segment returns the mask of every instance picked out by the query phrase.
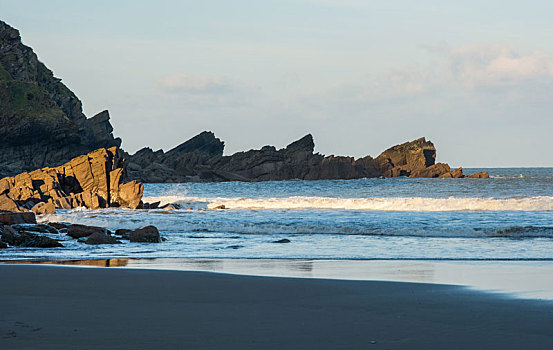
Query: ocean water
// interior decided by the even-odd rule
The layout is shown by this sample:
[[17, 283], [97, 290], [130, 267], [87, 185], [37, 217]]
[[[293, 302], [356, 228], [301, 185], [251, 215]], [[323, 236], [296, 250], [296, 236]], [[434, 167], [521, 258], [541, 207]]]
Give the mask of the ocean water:
[[[160, 244], [127, 243], [118, 245], [89, 246], [62, 235], [50, 235], [62, 240], [66, 248], [51, 249], [11, 248], [0, 252], [0, 259], [10, 260], [27, 259], [93, 259], [121, 257], [140, 258], [243, 258], [407, 260], [526, 261], [553, 261], [553, 168], [515, 168], [511, 169], [465, 169], [466, 174], [483, 170], [490, 172], [491, 179], [414, 179], [410, 178], [242, 183], [145, 184], [145, 201], [178, 202], [183, 210], [132, 210], [114, 209], [92, 210], [79, 209], [60, 211], [54, 215], [41, 216], [38, 221], [57, 221], [102, 226], [112, 230], [155, 225], [167, 240]], [[286, 238], [290, 243], [273, 243]], [[214, 209], [222, 204], [227, 209]]]

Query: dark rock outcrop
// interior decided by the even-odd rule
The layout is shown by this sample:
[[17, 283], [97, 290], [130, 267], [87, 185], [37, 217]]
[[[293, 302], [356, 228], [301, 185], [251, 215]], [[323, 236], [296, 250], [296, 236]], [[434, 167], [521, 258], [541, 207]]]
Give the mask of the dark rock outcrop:
[[68, 227], [67, 236], [69, 236], [76, 239], [87, 237], [95, 233], [108, 234], [108, 233], [107, 229], [100, 227], [94, 226], [90, 226], [78, 224], [73, 224]]
[[154, 226], [149, 225], [143, 228], [137, 229], [126, 233], [124, 237], [128, 238], [132, 242], [156, 243], [161, 243], [162, 240], [159, 233], [158, 229]]
[[343, 156], [324, 156], [314, 152], [314, 141], [310, 134], [279, 150], [272, 146], [266, 146], [258, 150], [239, 152], [229, 156], [223, 156], [224, 144], [210, 132], [205, 132], [166, 153], [161, 150], [155, 151], [145, 148], [132, 155], [128, 155], [128, 167], [130, 176], [145, 182], [201, 182], [224, 181], [259, 181], [301, 179], [307, 180], [346, 179], [407, 176], [435, 178], [439, 177], [460, 178], [464, 177], [462, 168], [452, 170], [446, 163], [435, 163], [436, 149], [432, 143], [423, 138], [401, 144], [390, 148], [374, 159], [370, 156], [357, 159]]
[[36, 215], [32, 212], [15, 212], [0, 210], [0, 224], [8, 225], [19, 224], [36, 224]]
[[1, 240], [11, 246], [29, 247], [48, 248], [63, 247], [63, 245], [57, 241], [48, 237], [28, 232], [23, 229], [17, 230], [12, 227], [4, 227], [2, 233]]
[[121, 244], [121, 242], [119, 241], [114, 237], [104, 232], [95, 232], [88, 236], [88, 237], [85, 242], [86, 244], [91, 245], [112, 244]]
[[9, 176], [47, 166], [53, 166], [66, 162], [75, 157], [102, 147], [120, 146], [121, 140], [112, 136], [113, 129], [109, 121], [109, 115], [106, 110], [89, 119], [83, 114], [81, 101], [39, 60], [31, 48], [23, 45], [18, 31], [0, 20], [0, 141], [0, 177]]
[[0, 179], [0, 209], [12, 211], [24, 211], [30, 209], [40, 214], [52, 213], [55, 208], [67, 209], [79, 207], [94, 209], [110, 207], [124, 207], [135, 209], [140, 207], [143, 190], [143, 185], [134, 181], [124, 182], [125, 176], [124, 163], [115, 147], [108, 149], [103, 148], [73, 159], [69, 162], [55, 168], [45, 168], [36, 170], [29, 173], [21, 173], [14, 177]]

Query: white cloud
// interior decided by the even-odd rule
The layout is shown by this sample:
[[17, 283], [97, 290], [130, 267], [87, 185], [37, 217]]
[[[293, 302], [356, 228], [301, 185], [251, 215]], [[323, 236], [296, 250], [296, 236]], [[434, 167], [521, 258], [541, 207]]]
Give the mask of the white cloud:
[[471, 89], [482, 86], [486, 87], [515, 85], [532, 80], [553, 80], [553, 55], [542, 52], [519, 53], [516, 49], [507, 46], [493, 45], [479, 45], [475, 46], [466, 46], [453, 49], [448, 51], [448, 67], [450, 75], [465, 87]]
[[213, 76], [197, 76], [181, 73], [164, 77], [156, 81], [156, 86], [165, 92], [196, 95], [214, 95], [227, 94], [233, 91], [233, 83], [228, 79], [224, 77]]

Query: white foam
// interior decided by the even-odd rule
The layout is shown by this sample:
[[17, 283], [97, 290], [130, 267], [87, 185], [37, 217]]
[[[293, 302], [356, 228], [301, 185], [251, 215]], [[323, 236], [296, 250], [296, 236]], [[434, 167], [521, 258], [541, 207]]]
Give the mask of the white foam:
[[162, 196], [160, 197], [144, 197], [145, 202], [178, 203], [184, 207], [213, 209], [220, 206], [230, 209], [333, 209], [356, 210], [393, 211], [553, 211], [553, 197], [548, 196], [505, 198], [481, 198], [477, 197], [463, 198], [456, 197], [442, 198], [412, 197], [377, 198], [343, 198], [321, 197], [309, 197], [299, 196], [280, 198], [224, 198], [220, 197], [214, 198], [171, 196]]

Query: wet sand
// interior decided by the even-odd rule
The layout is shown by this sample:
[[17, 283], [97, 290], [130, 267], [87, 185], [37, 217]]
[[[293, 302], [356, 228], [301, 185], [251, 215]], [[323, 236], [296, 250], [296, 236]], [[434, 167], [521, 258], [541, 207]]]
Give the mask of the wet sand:
[[553, 347], [553, 303], [534, 300], [512, 299], [501, 295], [479, 292], [460, 287], [434, 284], [261, 277], [198, 272], [19, 265], [0, 265], [0, 349], [242, 349], [467, 349], [544, 349]]

